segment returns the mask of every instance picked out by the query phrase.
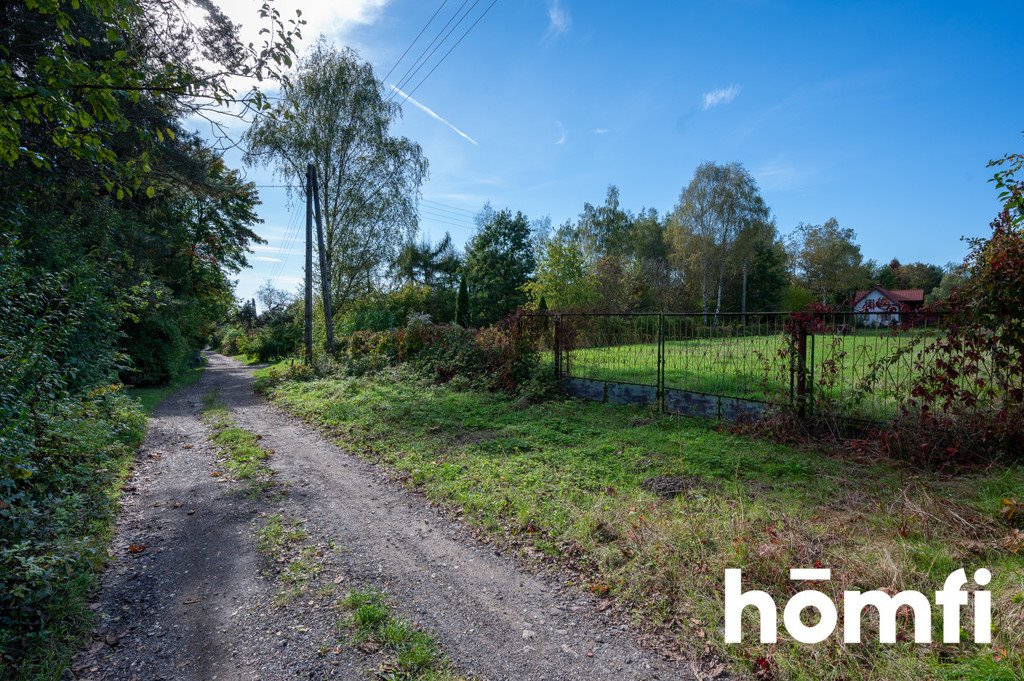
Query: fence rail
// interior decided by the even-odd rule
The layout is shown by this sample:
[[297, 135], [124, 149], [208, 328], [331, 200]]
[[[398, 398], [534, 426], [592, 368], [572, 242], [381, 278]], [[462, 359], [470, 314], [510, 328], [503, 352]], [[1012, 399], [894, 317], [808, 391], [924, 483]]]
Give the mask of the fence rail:
[[544, 315], [547, 332], [542, 335], [542, 351], [549, 353], [557, 378], [568, 393], [586, 398], [619, 403], [656, 405], [665, 412], [717, 418], [754, 417], [770, 405], [789, 406], [804, 416], [824, 408], [843, 418], [864, 421], [891, 420], [910, 396], [913, 382], [933, 343], [942, 331], [943, 320], [933, 314], [879, 312], [836, 312], [794, 315], [789, 313], [723, 313], [716, 315], [697, 313], [556, 313]]

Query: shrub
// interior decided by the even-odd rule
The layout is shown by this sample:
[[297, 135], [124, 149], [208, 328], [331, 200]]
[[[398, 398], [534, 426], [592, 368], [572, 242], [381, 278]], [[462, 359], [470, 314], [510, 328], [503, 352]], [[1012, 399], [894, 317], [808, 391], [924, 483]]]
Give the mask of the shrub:
[[301, 335], [291, 323], [274, 323], [257, 329], [252, 335], [239, 337], [239, 351], [260, 362], [270, 362], [287, 356], [297, 351], [301, 343]]
[[195, 353], [195, 348], [191, 347], [182, 334], [174, 318], [154, 317], [127, 324], [125, 328], [126, 336], [123, 342], [123, 349], [129, 359], [130, 364], [121, 373], [121, 378], [125, 383], [136, 386], [149, 386], [166, 384], [188, 366]]
[[528, 386], [540, 391], [544, 373], [538, 369], [540, 364], [533, 333], [521, 314], [517, 313], [499, 324], [475, 331], [453, 324], [430, 324], [421, 317], [414, 317], [406, 327], [384, 331], [358, 331], [338, 340], [338, 353], [348, 372], [356, 375], [377, 370], [390, 365], [407, 363], [421, 370], [440, 382], [447, 382], [460, 375], [488, 389], [514, 393]]
[[946, 465], [998, 458], [1024, 459], [1024, 310], [1020, 307], [1024, 296], [1024, 183], [1013, 175], [1024, 166], [1024, 155], [1010, 155], [992, 165], [1009, 165], [994, 177], [1006, 204], [992, 224], [992, 235], [986, 240], [974, 240], [964, 265], [965, 281], [952, 291], [945, 305], [949, 322], [949, 330], [923, 353], [927, 359], [917, 361], [918, 377], [913, 385], [912, 398], [895, 426], [884, 433], [884, 442], [889, 452], [931, 464]]
[[222, 331], [218, 344], [219, 352], [226, 355], [231, 356], [242, 354], [242, 348], [247, 339], [245, 331], [240, 326], [230, 326]]

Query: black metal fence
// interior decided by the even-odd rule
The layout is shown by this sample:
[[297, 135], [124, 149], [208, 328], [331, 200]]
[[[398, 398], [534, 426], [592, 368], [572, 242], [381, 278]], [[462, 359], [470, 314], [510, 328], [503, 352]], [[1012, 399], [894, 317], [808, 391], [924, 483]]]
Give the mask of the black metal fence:
[[548, 331], [543, 335], [542, 350], [548, 353], [560, 383], [568, 393], [590, 399], [618, 403], [655, 405], [669, 413], [731, 419], [756, 416], [770, 405], [790, 406], [804, 416], [825, 409], [838, 417], [863, 421], [885, 421], [895, 416], [911, 394], [914, 379], [928, 360], [929, 349], [942, 332], [942, 318], [914, 312], [830, 312], [826, 313], [707, 314], [697, 313], [566, 313], [546, 315]]

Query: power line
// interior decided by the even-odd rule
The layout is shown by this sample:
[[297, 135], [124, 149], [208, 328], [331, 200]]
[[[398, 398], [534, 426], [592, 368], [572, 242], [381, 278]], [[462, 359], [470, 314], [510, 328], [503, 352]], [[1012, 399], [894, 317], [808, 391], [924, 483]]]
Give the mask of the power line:
[[456, 212], [463, 213], [471, 217], [476, 217], [477, 212], [436, 201], [424, 198], [421, 198], [420, 201], [427, 204], [450, 210]]
[[436, 224], [441, 224], [462, 229], [472, 229], [476, 227], [472, 225], [454, 223], [431, 217], [428, 216], [431, 223]]
[[468, 222], [474, 221], [475, 217], [474, 215], [449, 209], [447, 208], [421, 202], [419, 206], [419, 210], [428, 210], [449, 215], [452, 217], [464, 220]]
[[[421, 52], [413, 64], [408, 68], [396, 87], [401, 88], [414, 77], [455, 30], [480, 0], [474, 0], [473, 6], [463, 15], [462, 11], [470, 0], [465, 0], [448, 21], [438, 32], [431, 41]], [[445, 33], [445, 31], [461, 13], [458, 23]], [[389, 94], [388, 101], [395, 101], [395, 92]]]
[[437, 221], [447, 221], [446, 224], [455, 224], [459, 226], [463, 226], [469, 228], [475, 227], [475, 224], [468, 221], [463, 221], [449, 215], [429, 212], [421, 210], [419, 214]]
[[472, 30], [484, 17], [497, 2], [499, 0], [493, 0], [491, 3], [477, 19], [462, 35], [459, 39], [421, 80], [406, 96], [402, 103], [404, 104], [423, 84], [429, 77], [445, 60], [458, 46]]
[[298, 227], [300, 222], [299, 217], [301, 212], [300, 207], [297, 203], [293, 210], [289, 224], [286, 228], [284, 238], [282, 241], [281, 253], [282, 257], [275, 267], [272, 271], [271, 278], [275, 283], [283, 273], [298, 233]]
[[[411, 93], [406, 95], [404, 102], [408, 100], [412, 93], [419, 89], [429, 77], [452, 52], [479, 23], [493, 7], [497, 2], [497, 0], [493, 0], [487, 8], [461, 36], [458, 40], [420, 81]], [[357, 214], [365, 207], [367, 203], [377, 196], [380, 192], [401, 170], [399, 169], [383, 179], [374, 189], [370, 194], [364, 196], [360, 199], [358, 204], [354, 209], [349, 205], [343, 206], [339, 213], [342, 217], [353, 212]], [[472, 10], [480, 0], [475, 0], [474, 4], [456, 25], [446, 36], [451, 34]], [[453, 16], [438, 34], [439, 36], [455, 17]], [[450, 226], [466, 227], [469, 225], [460, 225], [449, 222]], [[462, 7], [464, 7], [469, 0], [464, 0]], [[415, 75], [417, 70], [411, 71], [411, 75]], [[461, 6], [459, 10], [456, 11], [456, 17], [461, 10]], [[421, 55], [431, 46], [429, 44]], [[437, 40], [437, 35], [431, 43]]]
[[443, 0], [441, 4], [406, 49], [388, 73], [382, 80], [382, 82], [386, 82], [391, 75], [416, 43], [430, 25], [446, 4], [448, 0]]
[[271, 271], [270, 279], [276, 283], [282, 272], [284, 266], [287, 261], [291, 246], [291, 242], [293, 238], [293, 231], [295, 223], [295, 213], [293, 212], [285, 231], [281, 244], [280, 258]]

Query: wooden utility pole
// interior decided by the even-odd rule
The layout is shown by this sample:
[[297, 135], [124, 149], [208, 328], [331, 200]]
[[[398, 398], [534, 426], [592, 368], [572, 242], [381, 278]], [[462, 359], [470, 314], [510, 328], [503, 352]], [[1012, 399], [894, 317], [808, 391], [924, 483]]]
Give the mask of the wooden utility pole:
[[326, 330], [326, 351], [333, 356], [334, 350], [334, 342], [330, 280], [330, 265], [325, 250], [324, 233], [318, 182], [314, 165], [309, 163], [307, 170], [307, 175], [310, 179], [312, 186], [313, 204], [316, 224], [323, 304]]
[[305, 186], [306, 192], [306, 230], [305, 253], [305, 297], [304, 320], [304, 360], [306, 364], [312, 364], [312, 312], [313, 308], [312, 293], [312, 229], [313, 217], [312, 172], [311, 164], [307, 169]]

